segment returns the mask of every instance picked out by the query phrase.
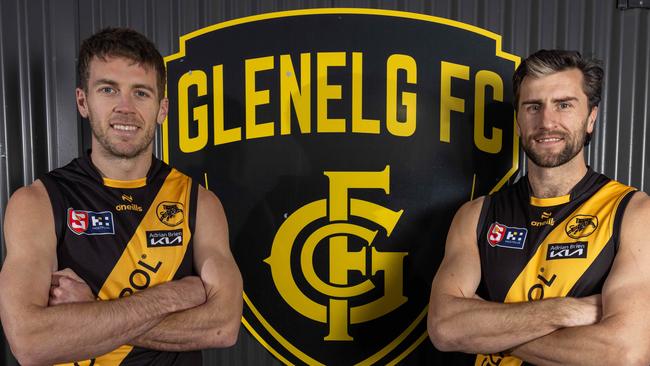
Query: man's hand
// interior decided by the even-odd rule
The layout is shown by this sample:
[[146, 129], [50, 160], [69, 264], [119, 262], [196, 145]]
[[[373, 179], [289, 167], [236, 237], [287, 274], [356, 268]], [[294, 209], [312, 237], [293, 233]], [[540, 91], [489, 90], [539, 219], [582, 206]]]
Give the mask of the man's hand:
[[602, 310], [601, 295], [599, 294], [589, 296], [580, 298], [566, 298], [569, 300], [575, 300], [570, 302], [565, 306], [569, 306], [569, 311], [566, 313], [571, 313], [571, 316], [566, 319], [566, 326], [569, 327], [584, 326], [596, 324], [602, 319]]
[[52, 279], [49, 296], [48, 306], [52, 306], [69, 303], [84, 302], [94, 301], [96, 299], [91, 290], [84, 280], [79, 277], [73, 270], [68, 268], [52, 273]]

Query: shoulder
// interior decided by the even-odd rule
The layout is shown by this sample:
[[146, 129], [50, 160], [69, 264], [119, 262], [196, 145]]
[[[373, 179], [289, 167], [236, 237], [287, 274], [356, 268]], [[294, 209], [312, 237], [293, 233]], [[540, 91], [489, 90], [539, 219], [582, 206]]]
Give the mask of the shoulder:
[[650, 222], [650, 196], [644, 192], [638, 191], [633, 193], [625, 209], [623, 225], [627, 227], [639, 225], [640, 226], [648, 226], [648, 222]]
[[54, 230], [54, 218], [48, 194], [44, 186], [40, 180], [36, 180], [33, 184], [20, 188], [13, 194], [8, 203], [5, 216], [4, 228], [5, 240], [9, 252], [22, 251], [36, 248], [39, 250], [50, 250], [54, 247], [49, 244], [56, 244], [56, 238]]
[[36, 180], [34, 183], [20, 188], [13, 193], [10, 199], [7, 207], [7, 211], [38, 208], [49, 205], [49, 196], [44, 184], [41, 180]]
[[455, 226], [459, 224], [466, 225], [470, 225], [474, 226], [478, 224], [479, 218], [485, 202], [490, 199], [489, 196], [482, 196], [470, 201], [466, 202], [458, 209], [454, 218], [454, 223], [451, 225]]
[[225, 213], [221, 202], [217, 196], [211, 191], [199, 185], [197, 195], [197, 227], [205, 222], [209, 222], [219, 224], [225, 224]]

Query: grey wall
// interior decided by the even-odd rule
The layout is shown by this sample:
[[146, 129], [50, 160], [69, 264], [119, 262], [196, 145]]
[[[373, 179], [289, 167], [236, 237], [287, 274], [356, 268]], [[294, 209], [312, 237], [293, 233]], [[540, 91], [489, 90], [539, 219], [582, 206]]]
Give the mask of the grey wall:
[[[557, 48], [576, 49], [587, 55], [603, 60], [606, 72], [604, 97], [597, 123], [595, 138], [588, 149], [588, 161], [593, 168], [623, 182], [650, 193], [650, 169], [646, 168], [650, 155], [650, 90], [650, 9], [617, 10], [617, 4], [628, 0], [468, 0], [392, 1], [241, 0], [237, 1], [177, 0], [0, 0], [0, 223], [3, 219], [8, 196], [19, 187], [30, 183], [42, 173], [67, 163], [89, 144], [89, 133], [78, 118], [74, 104], [75, 60], [80, 40], [105, 26], [129, 26], [142, 32], [155, 41], [164, 56], [178, 51], [178, 36], [209, 25], [232, 19], [266, 12], [315, 7], [367, 7], [400, 10], [445, 17], [481, 27], [503, 36], [503, 50], [523, 57], [539, 48]], [[239, 344], [229, 351], [206, 351], [205, 364], [247, 365], [278, 364], [246, 331], [242, 331]], [[4, 340], [0, 345], [0, 362], [9, 365], [15, 364]], [[5, 256], [3, 239], [0, 249], [0, 258]], [[405, 364], [417, 364], [417, 360], [407, 359]], [[426, 341], [423, 347], [432, 347]]]

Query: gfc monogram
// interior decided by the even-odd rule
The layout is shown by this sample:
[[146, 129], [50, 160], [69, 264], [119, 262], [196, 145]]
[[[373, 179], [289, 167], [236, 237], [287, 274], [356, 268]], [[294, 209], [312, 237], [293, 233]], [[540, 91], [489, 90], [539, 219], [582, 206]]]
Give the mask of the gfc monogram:
[[[273, 281], [284, 300], [295, 310], [304, 316], [318, 322], [328, 324], [328, 332], [324, 341], [352, 341], [348, 326], [376, 319], [394, 310], [407, 301], [403, 291], [403, 262], [407, 252], [378, 251], [375, 240], [380, 230], [372, 230], [360, 225], [348, 222], [351, 217], [361, 218], [376, 224], [385, 230], [386, 237], [390, 236], [404, 210], [396, 211], [371, 202], [350, 197], [355, 189], [380, 189], [390, 195], [390, 166], [382, 171], [323, 172], [329, 180], [329, 198], [311, 202], [298, 209], [286, 219], [277, 232], [272, 245], [271, 255], [264, 261], [270, 265]], [[305, 292], [297, 282], [291, 264], [299, 263], [299, 271], [311, 289], [322, 295], [319, 302]], [[327, 220], [324, 225], [316, 229], [298, 243], [298, 237], [311, 223]], [[327, 253], [328, 263], [322, 266], [319, 274], [314, 263], [316, 253]], [[359, 250], [351, 250], [350, 237], [360, 238], [364, 245]], [[349, 276], [354, 271], [359, 271], [361, 280], [350, 283]], [[328, 268], [327, 275], [323, 275], [323, 267]], [[292, 262], [292, 255], [300, 257]]]

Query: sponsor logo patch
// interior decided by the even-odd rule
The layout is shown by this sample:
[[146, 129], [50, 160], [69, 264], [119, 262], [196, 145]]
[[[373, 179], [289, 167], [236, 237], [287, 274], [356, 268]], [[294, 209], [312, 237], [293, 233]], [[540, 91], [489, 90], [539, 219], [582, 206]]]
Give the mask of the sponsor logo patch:
[[587, 258], [587, 242], [577, 242], [573, 243], [556, 243], [548, 244], [546, 260], [550, 260], [560, 259], [579, 258]]
[[68, 208], [67, 219], [67, 225], [72, 232], [78, 235], [110, 235], [114, 234], [114, 225], [112, 212], [108, 211], [97, 212], [84, 210], [76, 210], [72, 208]]
[[134, 200], [132, 195], [122, 194], [121, 197], [122, 201], [127, 202], [126, 204], [118, 204], [114, 207], [118, 211], [131, 211], [142, 212], [143, 210], [142, 206], [136, 203], [133, 203]]
[[531, 221], [530, 225], [534, 227], [541, 227], [546, 225], [553, 226], [554, 226], [555, 222], [554, 218], [552, 216], [552, 212], [543, 212], [540, 216], [540, 221], [534, 221], [536, 220]]
[[181, 246], [183, 242], [183, 232], [182, 228], [177, 230], [163, 231], [146, 231], [147, 239], [147, 247], [151, 248], [164, 247], [177, 246]]
[[523, 228], [509, 227], [496, 222], [491, 224], [487, 236], [488, 243], [493, 247], [502, 247], [514, 249], [523, 249], [527, 233], [527, 229]]
[[598, 225], [598, 219], [596, 216], [579, 214], [573, 217], [567, 222], [565, 230], [568, 236], [574, 239], [577, 239], [589, 236], [597, 229]]
[[180, 224], [184, 221], [184, 213], [183, 204], [179, 202], [164, 201], [158, 205], [156, 210], [157, 216], [162, 223], [169, 226], [176, 226]]

